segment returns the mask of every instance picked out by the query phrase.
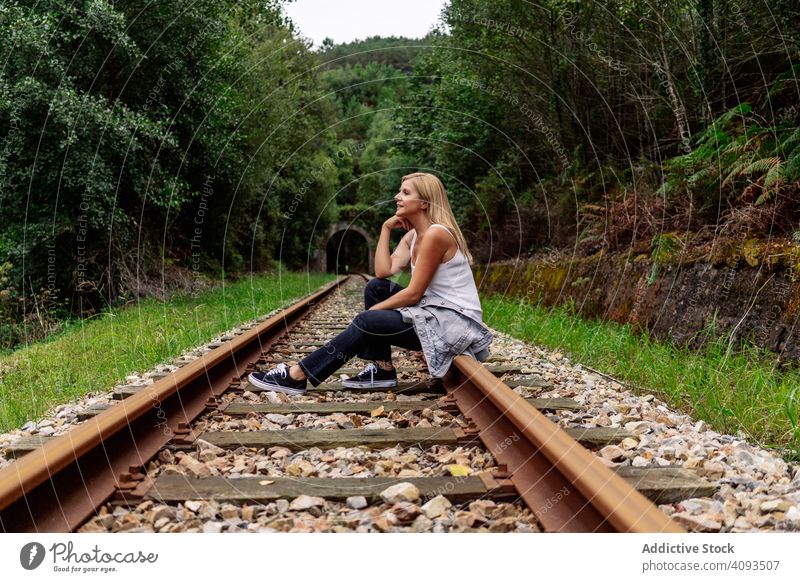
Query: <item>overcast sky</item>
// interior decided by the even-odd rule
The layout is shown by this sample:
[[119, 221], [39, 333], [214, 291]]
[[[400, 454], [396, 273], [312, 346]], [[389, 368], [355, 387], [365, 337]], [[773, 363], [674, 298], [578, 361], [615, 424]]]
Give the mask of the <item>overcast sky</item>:
[[285, 5], [285, 10], [300, 30], [302, 35], [314, 41], [315, 46], [319, 46], [325, 37], [330, 37], [338, 44], [377, 35], [382, 36], [403, 36], [411, 38], [422, 38], [438, 20], [440, 12], [447, 0], [296, 0]]

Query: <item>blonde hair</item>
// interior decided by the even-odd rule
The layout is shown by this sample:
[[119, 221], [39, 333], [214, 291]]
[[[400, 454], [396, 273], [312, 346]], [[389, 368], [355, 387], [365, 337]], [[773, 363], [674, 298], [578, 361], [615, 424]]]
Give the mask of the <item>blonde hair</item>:
[[428, 203], [427, 213], [431, 222], [441, 224], [449, 228], [455, 236], [458, 246], [470, 264], [474, 261], [468, 249], [465, 239], [456, 221], [450, 205], [445, 188], [439, 178], [433, 174], [423, 173], [413, 173], [402, 177], [401, 183], [410, 179], [422, 199]]

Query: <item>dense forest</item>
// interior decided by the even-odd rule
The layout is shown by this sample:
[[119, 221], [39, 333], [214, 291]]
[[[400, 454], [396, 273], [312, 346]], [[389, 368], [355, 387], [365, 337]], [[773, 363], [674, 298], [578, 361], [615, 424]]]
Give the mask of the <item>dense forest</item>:
[[38, 2], [9, 0], [0, 7], [0, 342], [6, 348], [47, 334], [64, 317], [93, 314], [104, 307], [276, 266], [303, 269], [327, 226], [341, 219], [374, 228], [387, 215], [401, 175], [420, 169], [441, 175], [478, 261], [496, 261], [560, 247], [588, 255], [602, 250], [698, 244], [726, 237], [800, 238], [800, 46], [800, 7], [794, 2], [708, 0], [669, 2], [549, 0], [533, 4], [519, 0], [450, 0], [436, 28], [424, 39], [374, 38], [343, 45], [312, 46], [283, 14], [279, 0], [143, 2], [94, 0]]
[[[298, 257], [307, 244], [305, 235], [318, 219], [332, 220], [336, 208], [325, 203], [338, 184], [333, 160], [335, 105], [327, 95], [316, 58], [282, 14], [279, 2], [198, 0], [160, 3], [132, 0], [111, 3], [103, 0], [32, 2], [14, 0], [0, 6], [0, 136], [0, 252], [2, 267], [4, 343], [14, 343], [48, 325], [48, 320], [73, 313], [91, 314], [109, 304], [166, 292], [172, 287], [191, 287], [208, 278], [267, 268], [279, 254]], [[23, 317], [29, 322], [21, 339], [13, 323]], [[303, 205], [285, 219], [297, 196]]]
[[405, 155], [449, 175], [448, 186], [481, 243], [483, 261], [511, 257], [546, 246], [578, 248], [585, 253], [625, 247], [670, 232], [712, 237], [744, 230], [758, 236], [789, 235], [799, 229], [797, 183], [800, 178], [800, 87], [797, 82], [800, 9], [795, 2], [656, 2], [618, 1], [585, 3], [560, 0], [534, 4], [515, 1], [452, 0], [444, 16], [447, 33], [440, 33], [430, 42], [438, 47], [419, 56], [412, 93], [413, 107], [402, 115]]

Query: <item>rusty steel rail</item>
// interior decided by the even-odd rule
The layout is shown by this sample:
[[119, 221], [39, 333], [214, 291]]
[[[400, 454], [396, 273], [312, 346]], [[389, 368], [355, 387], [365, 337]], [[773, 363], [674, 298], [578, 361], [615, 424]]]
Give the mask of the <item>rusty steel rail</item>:
[[477, 426], [481, 440], [498, 462], [507, 466], [510, 479], [524, 501], [548, 531], [578, 532], [685, 532], [682, 528], [581, 445], [470, 356], [461, 355], [456, 357], [443, 383], [465, 416]]
[[18, 460], [0, 472], [0, 530], [6, 532], [67, 532], [75, 530], [114, 494], [134, 488], [143, 466], [173, 439], [189, 433], [188, 424], [209, 407], [215, 406], [215, 399], [252, 367], [264, 350], [269, 349], [281, 333], [301, 317], [313, 306], [340, 286], [349, 277], [342, 277], [278, 313], [267, 320], [140, 391]]

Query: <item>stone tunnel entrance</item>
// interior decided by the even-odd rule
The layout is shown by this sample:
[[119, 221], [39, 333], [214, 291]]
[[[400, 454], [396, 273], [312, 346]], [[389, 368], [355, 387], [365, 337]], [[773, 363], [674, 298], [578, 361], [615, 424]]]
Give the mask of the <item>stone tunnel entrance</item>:
[[371, 239], [362, 228], [345, 223], [335, 225], [329, 230], [325, 247], [325, 271], [343, 274], [357, 272], [372, 273], [374, 252]]

